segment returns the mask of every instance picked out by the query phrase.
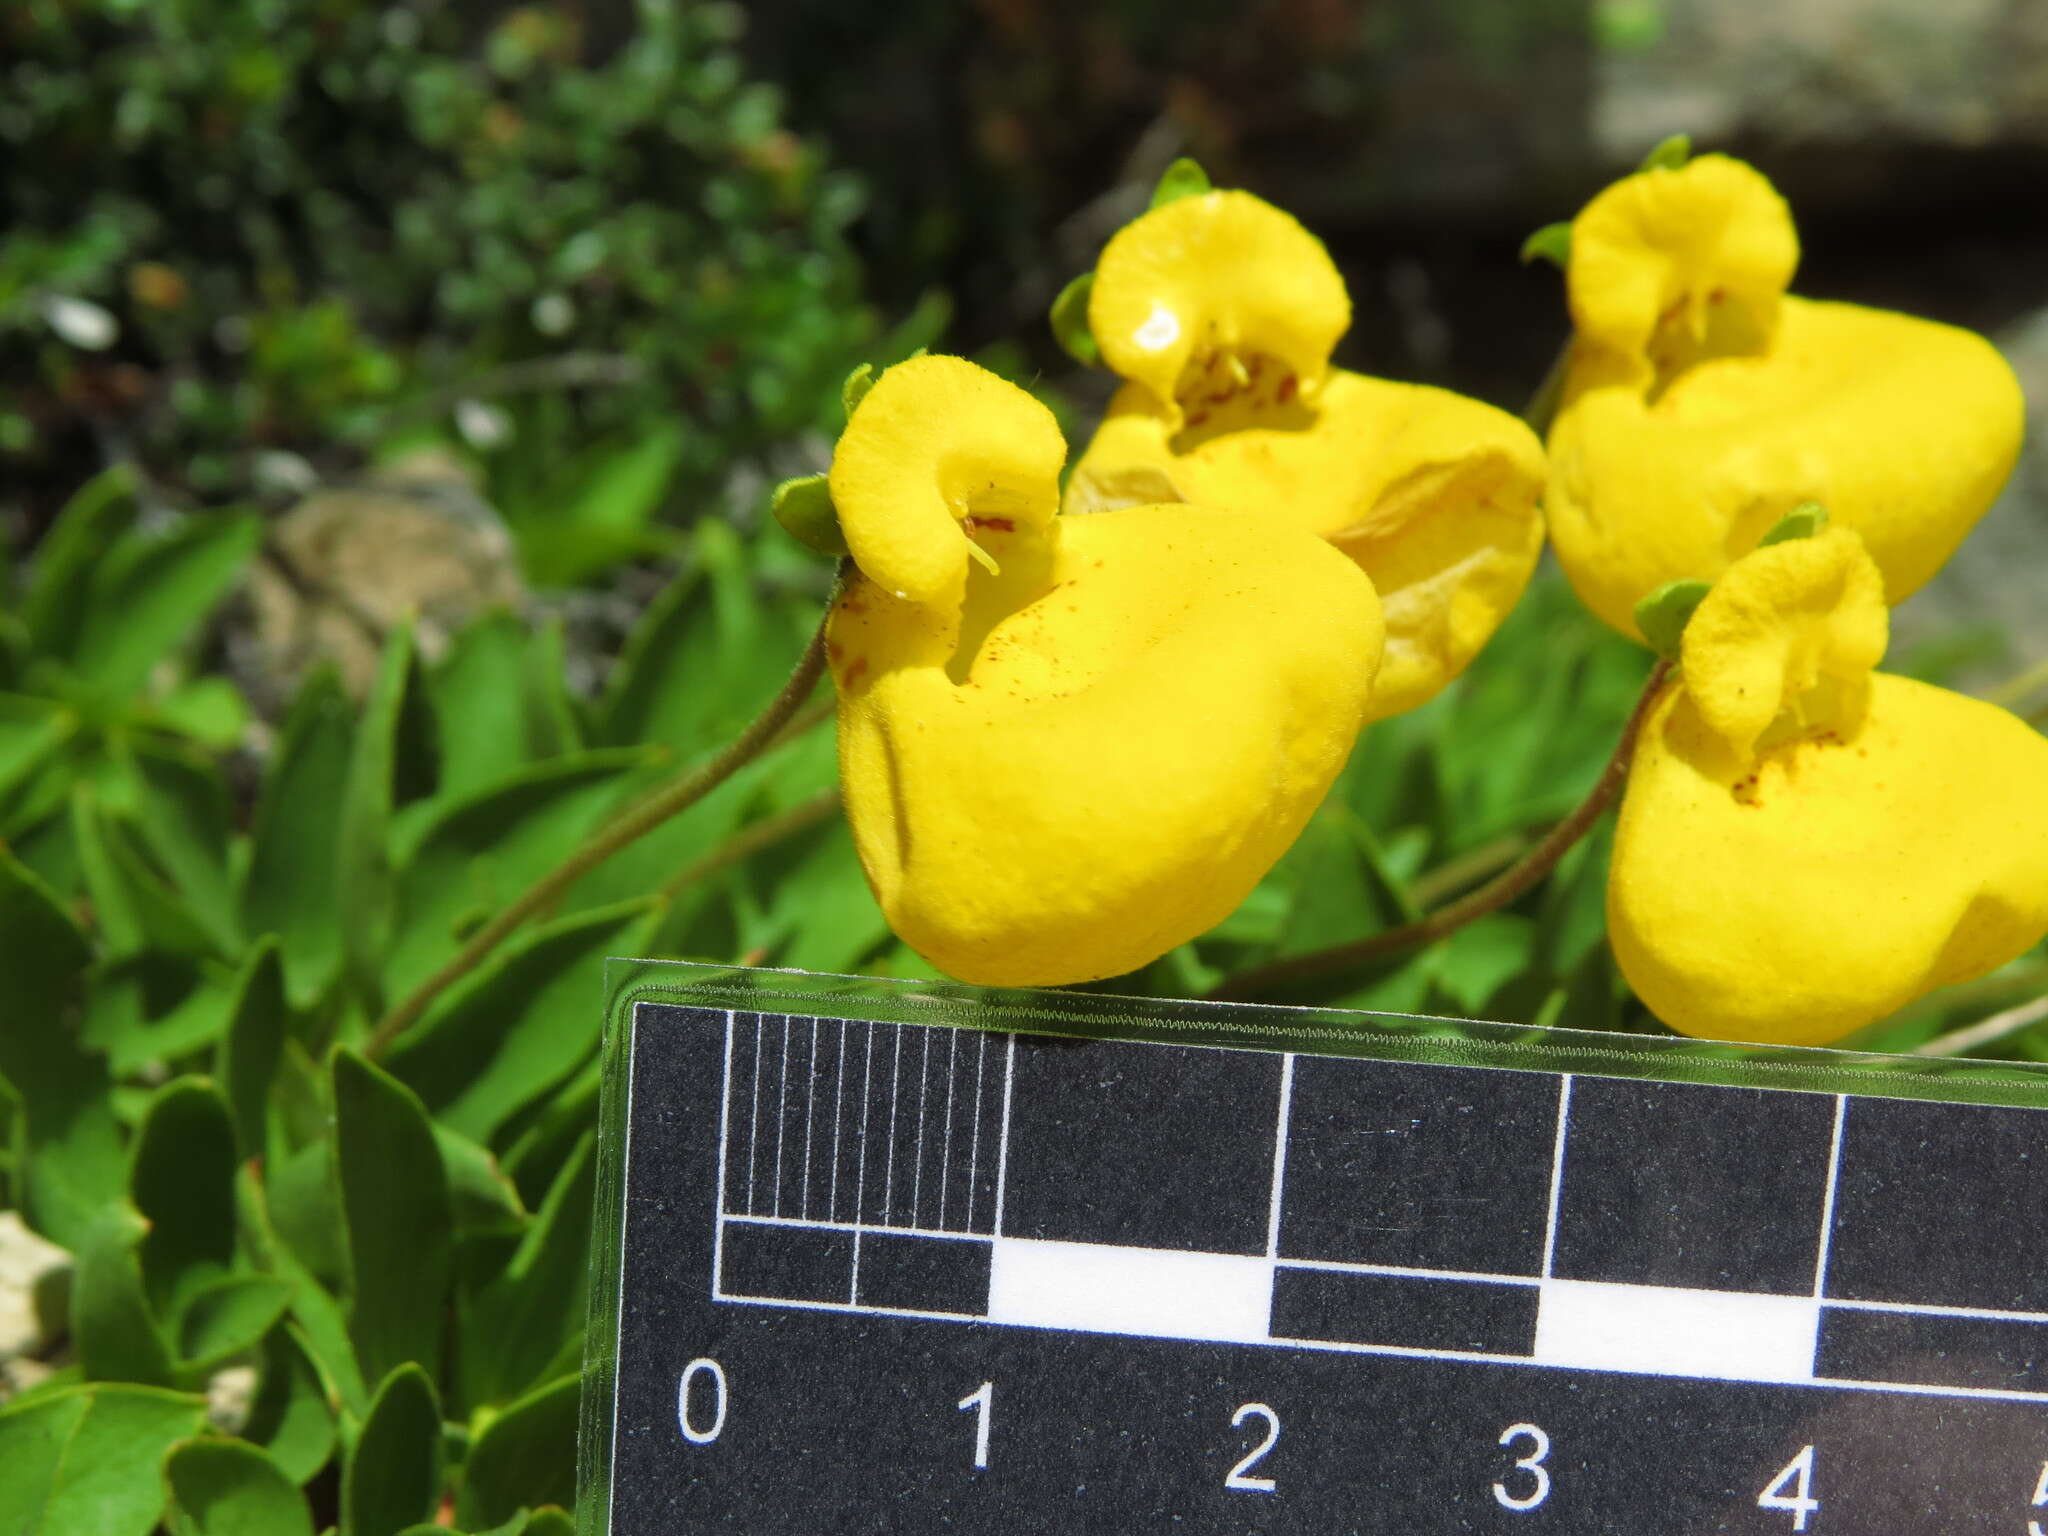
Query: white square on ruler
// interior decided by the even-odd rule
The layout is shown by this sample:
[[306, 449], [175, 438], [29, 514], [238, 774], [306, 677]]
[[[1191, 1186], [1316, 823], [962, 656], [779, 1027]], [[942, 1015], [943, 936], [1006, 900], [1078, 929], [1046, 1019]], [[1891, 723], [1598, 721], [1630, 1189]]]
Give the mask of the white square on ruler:
[[1811, 1381], [1821, 1304], [1811, 1298], [1602, 1282], [1549, 1279], [1542, 1281], [1533, 1358], [1542, 1363], [1653, 1374], [1767, 1382]]

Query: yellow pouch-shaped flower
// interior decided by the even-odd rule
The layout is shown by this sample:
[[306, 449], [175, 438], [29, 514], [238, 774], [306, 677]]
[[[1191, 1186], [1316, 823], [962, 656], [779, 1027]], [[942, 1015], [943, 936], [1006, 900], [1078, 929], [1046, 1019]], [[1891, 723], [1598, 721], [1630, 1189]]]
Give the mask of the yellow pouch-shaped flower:
[[1681, 167], [1644, 170], [1601, 192], [1573, 222], [1567, 281], [1576, 339], [1549, 441], [1551, 467], [1546, 506], [1556, 552], [1582, 600], [1607, 623], [1635, 638], [1634, 603], [1669, 579], [1713, 579], [1798, 503], [1820, 501], [1838, 524], [1860, 532], [1883, 576], [1887, 602], [1903, 601], [1944, 563], [2010, 476], [2023, 432], [2023, 400], [2009, 365], [1977, 335], [1907, 315], [1786, 295], [1799, 250], [1789, 210], [1766, 180], [1743, 162], [1708, 154]]
[[2048, 742], [2008, 712], [1949, 691], [1870, 670], [1884, 651], [1887, 621], [1881, 576], [1855, 533], [1836, 530], [1759, 549], [1730, 566], [1685, 626], [1678, 673], [1648, 714], [1631, 768], [1613, 853], [1608, 894], [1609, 937], [1623, 974], [1656, 1016], [1686, 1034], [1745, 1041], [1822, 1045], [1881, 1018], [1936, 987], [1980, 975], [2021, 954], [2048, 932]]
[[1542, 526], [1537, 503], [1546, 470], [1540, 443], [1518, 418], [1447, 391], [1368, 378], [1329, 367], [1330, 352], [1350, 320], [1342, 280], [1320, 243], [1289, 216], [1244, 192], [1209, 192], [1157, 207], [1121, 231], [1104, 250], [1090, 294], [1088, 323], [1105, 361], [1127, 380], [1071, 477], [1065, 506], [1070, 515], [1141, 504], [1184, 502], [1239, 510], [1325, 538], [1349, 555], [1370, 578], [1384, 605], [1388, 645], [1368, 718], [1385, 718], [1425, 702], [1466, 666], [1521, 595], [1541, 549]]
[[1126, 973], [1227, 916], [1292, 841], [1344, 763], [1362, 720], [1384, 636], [1372, 585], [1329, 546], [1258, 517], [1187, 506], [1133, 508], [1090, 518], [1056, 517], [1060, 438], [1049, 412], [1026, 394], [959, 359], [930, 356], [888, 370], [856, 408], [833, 462], [830, 491], [858, 568], [830, 616], [827, 653], [839, 694], [842, 797], [870, 883], [895, 932], [937, 966], [960, 979], [987, 985], [1055, 985]]

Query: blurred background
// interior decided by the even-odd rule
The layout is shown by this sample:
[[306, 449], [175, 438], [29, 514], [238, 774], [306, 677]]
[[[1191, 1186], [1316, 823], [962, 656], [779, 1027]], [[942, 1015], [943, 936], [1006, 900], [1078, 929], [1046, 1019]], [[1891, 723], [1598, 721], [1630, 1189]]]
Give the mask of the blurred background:
[[[1802, 291], [1910, 309], [1992, 334], [2048, 409], [2048, 8], [2029, 0], [1132, 0], [1080, 7], [1035, 0], [755, 0], [755, 4], [315, 0], [20, 0], [0, 17], [0, 513], [18, 555], [87, 474], [126, 459], [168, 505], [256, 499], [277, 513], [397, 461], [411, 466], [405, 501], [461, 523], [466, 559], [414, 574], [415, 598], [556, 594], [591, 683], [674, 532], [705, 516], [757, 519], [765, 482], [821, 459], [847, 368], [930, 344], [972, 355], [1040, 388], [1083, 423], [1106, 389], [1051, 346], [1043, 311], [1179, 153], [1293, 210], [1326, 239], [1346, 272], [1359, 313], [1344, 361], [1520, 407], [1563, 333], [1557, 275], [1514, 260], [1523, 234], [1574, 209], [1669, 132], [1754, 159], [1792, 199], [1805, 241]], [[2042, 550], [2048, 477], [2037, 454], [1950, 576], [1902, 617], [1902, 639], [2038, 651], [2048, 640], [2048, 604], [2002, 573]], [[349, 558], [288, 523], [267, 567], [302, 596], [342, 577], [290, 564]]]

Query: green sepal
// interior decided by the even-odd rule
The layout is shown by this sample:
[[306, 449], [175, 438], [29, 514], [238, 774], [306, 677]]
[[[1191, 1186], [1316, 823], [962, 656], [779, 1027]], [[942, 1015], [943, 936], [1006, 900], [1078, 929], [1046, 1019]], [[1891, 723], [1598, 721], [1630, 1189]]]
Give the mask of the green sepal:
[[1088, 325], [1088, 310], [1095, 274], [1092, 270], [1081, 274], [1065, 285], [1053, 302], [1049, 314], [1050, 324], [1056, 340], [1063, 350], [1085, 366], [1100, 366], [1102, 360], [1099, 346]]
[[829, 490], [826, 475], [821, 473], [784, 480], [774, 491], [771, 506], [774, 517], [791, 536], [806, 547], [820, 554], [837, 557], [849, 552]]
[[1149, 209], [1154, 210], [1186, 197], [1199, 195], [1212, 190], [1212, 182], [1201, 165], [1190, 157], [1181, 157], [1174, 160], [1163, 172], [1150, 198]]
[[844, 411], [849, 420], [875, 382], [876, 371], [872, 363], [864, 362], [850, 372], [843, 381], [841, 394]]
[[1694, 578], [1665, 582], [1645, 596], [1635, 607], [1634, 616], [1638, 627], [1647, 642], [1665, 659], [1677, 659], [1684, 630], [1692, 615], [1711, 588], [1711, 583]]
[[1538, 258], [1549, 261], [1562, 270], [1568, 269], [1571, 247], [1572, 225], [1570, 221], [1559, 221], [1542, 226], [1525, 239], [1520, 249], [1519, 258], [1524, 265]]
[[1817, 501], [1807, 501], [1796, 506], [1777, 521], [1758, 541], [1757, 549], [1793, 540], [1813, 537], [1826, 529], [1829, 519], [1825, 507]]
[[1665, 138], [1650, 150], [1639, 166], [1639, 173], [1662, 169], [1673, 170], [1681, 168], [1688, 163], [1692, 152], [1692, 142], [1689, 134], [1679, 133]]

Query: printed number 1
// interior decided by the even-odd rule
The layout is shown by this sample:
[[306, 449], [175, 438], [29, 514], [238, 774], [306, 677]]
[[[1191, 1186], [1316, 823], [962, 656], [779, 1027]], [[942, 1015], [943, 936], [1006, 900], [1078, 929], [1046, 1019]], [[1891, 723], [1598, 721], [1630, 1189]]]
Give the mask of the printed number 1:
[[[2044, 1461], [2031, 1502], [2031, 1507], [2039, 1508], [2048, 1505], [2048, 1463]], [[2048, 1536], [2039, 1520], [2030, 1519], [2028, 1526], [2028, 1536]]]
[[992, 1400], [992, 1382], [986, 1381], [957, 1404], [958, 1410], [978, 1409], [973, 1466], [978, 1469], [985, 1469], [988, 1465], [990, 1434], [990, 1412]]
[[1820, 1507], [1819, 1501], [1810, 1496], [1814, 1462], [1814, 1445], [1807, 1445], [1776, 1476], [1760, 1495], [1757, 1502], [1760, 1508], [1787, 1511], [1794, 1515], [1793, 1530], [1800, 1533], [1806, 1530], [1809, 1516]]

